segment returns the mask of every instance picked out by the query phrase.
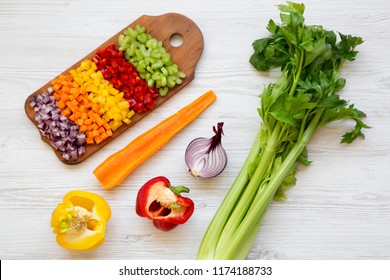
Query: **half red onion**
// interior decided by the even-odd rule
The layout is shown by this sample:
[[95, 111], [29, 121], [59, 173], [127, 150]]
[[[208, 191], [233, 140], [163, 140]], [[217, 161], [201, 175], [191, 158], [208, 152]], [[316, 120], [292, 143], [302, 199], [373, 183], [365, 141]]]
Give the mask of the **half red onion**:
[[223, 129], [222, 129], [224, 122], [217, 123], [217, 129], [214, 125], [213, 130], [215, 134], [212, 138], [206, 138], [200, 137], [195, 139], [190, 142], [185, 152], [185, 161], [190, 173], [195, 177], [207, 178], [211, 178], [216, 176], [220, 174], [225, 168], [228, 160], [226, 152], [222, 145], [221, 141], [223, 133]]

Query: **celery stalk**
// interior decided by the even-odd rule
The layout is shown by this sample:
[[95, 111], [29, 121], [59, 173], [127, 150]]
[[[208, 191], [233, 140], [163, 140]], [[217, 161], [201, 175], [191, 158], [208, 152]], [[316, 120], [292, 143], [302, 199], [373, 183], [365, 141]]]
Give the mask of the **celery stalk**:
[[249, 62], [260, 71], [265, 71], [281, 66], [282, 74], [279, 80], [265, 88], [260, 96], [261, 102], [258, 111], [262, 121], [260, 129], [244, 164], [237, 177], [208, 227], [198, 250], [197, 259], [245, 259], [255, 239], [263, 218], [273, 199], [278, 200], [285, 200], [285, 190], [296, 183], [295, 173], [299, 162], [308, 165], [306, 145], [318, 128], [336, 120], [348, 119], [356, 122], [354, 130], [344, 134], [341, 143], [350, 143], [360, 136], [364, 136], [361, 130], [368, 127], [362, 120], [366, 115], [341, 98], [337, 93], [345, 85], [345, 80], [338, 76], [345, 60], [353, 61], [357, 53], [354, 48], [363, 42], [361, 38], [339, 33], [339, 40], [334, 32], [325, 30], [321, 25], [307, 26], [304, 22], [304, 5], [287, 1], [287, 5], [279, 5], [282, 23], [278, 25], [271, 19], [266, 29], [272, 34], [268, 37], [257, 40], [253, 43], [254, 53]]
[[204, 259], [212, 259], [215, 253], [215, 251], [219, 237], [224, 226], [227, 221], [229, 216], [234, 209], [234, 205], [236, 204], [240, 197], [245, 187], [249, 180], [249, 176], [248, 171], [249, 166], [255, 159], [260, 150], [260, 138], [261, 134], [260, 131], [257, 135], [255, 140], [244, 164], [232, 186], [228, 192], [211, 222], [202, 241], [202, 245], [199, 249], [198, 256]]

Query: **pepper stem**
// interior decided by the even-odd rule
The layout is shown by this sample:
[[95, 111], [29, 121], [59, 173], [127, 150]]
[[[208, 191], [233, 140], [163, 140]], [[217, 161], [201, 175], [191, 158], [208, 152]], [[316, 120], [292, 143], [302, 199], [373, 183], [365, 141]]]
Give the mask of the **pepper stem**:
[[175, 192], [175, 194], [180, 196], [180, 195], [182, 192], [187, 193], [189, 193], [190, 189], [184, 186], [171, 186], [170, 184], [169, 188], [174, 194]]

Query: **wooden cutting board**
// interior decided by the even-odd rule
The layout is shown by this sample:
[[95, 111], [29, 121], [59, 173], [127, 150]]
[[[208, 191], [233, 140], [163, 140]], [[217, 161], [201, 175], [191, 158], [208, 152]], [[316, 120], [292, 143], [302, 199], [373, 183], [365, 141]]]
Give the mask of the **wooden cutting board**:
[[[83, 60], [89, 59], [93, 58], [97, 50], [113, 44], [117, 45], [117, 37], [121, 34], [129, 27], [135, 28], [136, 24], [146, 27], [148, 33], [153, 37], [162, 42], [164, 47], [171, 55], [174, 64], [175, 62], [181, 71], [185, 72], [186, 78], [182, 79], [182, 84], [176, 86], [169, 90], [168, 94], [163, 97], [159, 96], [156, 100], [156, 108], [179, 91], [195, 78], [195, 68], [203, 50], [203, 37], [201, 32], [197, 25], [190, 19], [183, 15], [176, 13], [169, 13], [158, 16], [152, 16], [144, 15], [139, 18], [127, 26], [83, 58], [67, 69], [61, 74], [68, 74], [70, 70], [77, 68]], [[128, 125], [124, 124], [115, 131], [112, 136], [108, 138], [99, 144], [92, 144], [86, 145], [86, 152], [74, 161], [68, 161], [64, 159], [59, 151], [50, 144], [50, 140], [41, 134], [40, 135], [42, 140], [50, 145], [58, 158], [63, 162], [67, 164], [73, 164], [80, 163], [121, 134], [153, 110], [143, 113], [136, 113], [131, 119], [132, 122]], [[30, 106], [30, 97], [46, 91], [51, 85], [49, 81], [30, 95], [25, 102], [25, 111], [29, 119], [37, 126], [38, 124], [35, 120], [35, 112]], [[171, 45], [171, 39], [173, 35], [178, 35], [182, 37], [182, 43], [179, 47]]]

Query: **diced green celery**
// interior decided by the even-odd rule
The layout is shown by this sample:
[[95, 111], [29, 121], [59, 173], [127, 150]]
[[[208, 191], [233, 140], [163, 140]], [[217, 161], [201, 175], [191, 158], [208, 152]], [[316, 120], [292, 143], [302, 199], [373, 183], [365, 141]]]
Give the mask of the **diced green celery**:
[[162, 56], [162, 60], [164, 64], [167, 64], [171, 59], [171, 55], [168, 53], [164, 53], [160, 56]]
[[140, 48], [140, 49], [142, 52], [144, 57], [148, 57], [150, 55], [149, 50], [148, 52], [145, 46], [146, 45], [141, 45]]
[[154, 80], [152, 79], [150, 79], [146, 82], [148, 83], [148, 87], [152, 88], [154, 85]]
[[144, 26], [136, 25], [136, 28], [135, 28], [137, 32], [141, 34], [141, 33], [145, 33], [146, 32], [146, 28]]
[[130, 48], [130, 45], [128, 43], [124, 43], [120, 46], [124, 49], [126, 49]]
[[146, 57], [145, 60], [145, 64], [148, 65], [153, 65], [151, 64], [155, 63], [155, 59], [149, 56], [150, 57]]
[[128, 34], [126, 35], [129, 35], [135, 39], [137, 38], [138, 32], [137, 31], [132, 29], [133, 28], [129, 28], [128, 30]]
[[157, 50], [152, 50], [150, 54], [152, 57], [158, 59], [162, 57], [162, 54]]
[[147, 38], [146, 34], [143, 33], [136, 36], [137, 40], [143, 44], [145, 44], [147, 40]]
[[139, 49], [138, 48], [135, 52], [135, 55], [138, 61], [144, 58], [144, 56], [141, 50]]
[[154, 69], [151, 68], [153, 67], [147, 66], [146, 68], [149, 72], [153, 74], [154, 73]]
[[169, 74], [166, 68], [164, 66], [160, 68], [160, 70], [165, 77], [168, 77]]
[[146, 43], [146, 46], [149, 48], [153, 49], [157, 48], [158, 44], [158, 43], [157, 39], [153, 38], [149, 39]]
[[129, 48], [125, 50], [125, 54], [130, 57], [132, 57], [134, 53], [133, 51], [132, 53], [132, 49], [130, 45], [130, 48]]
[[134, 44], [133, 44], [129, 46], [130, 47], [126, 49], [126, 53], [131, 57], [134, 56], [136, 48]]
[[161, 77], [160, 72], [157, 71], [152, 74], [151, 78], [156, 81], [157, 80], [161, 79]]
[[124, 39], [124, 43], [125, 43], [130, 45], [133, 40], [134, 42], [134, 39], [130, 36], [125, 36]]
[[171, 56], [163, 46], [162, 42], [151, 36], [150, 34], [146, 33], [146, 28], [138, 25], [134, 29], [130, 28], [126, 29], [118, 38], [118, 48], [123, 51], [125, 58], [135, 66], [141, 78], [147, 81], [149, 87], [154, 87], [159, 88], [161, 95], [166, 95], [169, 89], [182, 82], [181, 78], [185, 78], [185, 73], [179, 70], [178, 65], [173, 63]]
[[161, 83], [161, 87], [165, 87], [167, 84], [167, 80], [165, 76], [163, 74], [161, 77], [161, 81], [160, 79]]
[[163, 65], [162, 61], [161, 60], [157, 60], [157, 62], [153, 63], [151, 67], [154, 69], [158, 69], [162, 67]]
[[174, 87], [176, 83], [175, 84], [176, 78], [177, 77], [172, 76], [168, 76], [167, 81], [167, 86], [170, 88]]
[[123, 34], [122, 34], [118, 36], [118, 44], [120, 47], [123, 43], [124, 44], [125, 35]]
[[140, 61], [142, 62], [139, 62], [136, 68], [139, 73], [144, 73], [145, 71], [145, 67], [144, 63], [141, 63], [144, 61]]
[[159, 92], [160, 96], [165, 96], [168, 92], [169, 88], [167, 87], [163, 87], [159, 89]]
[[182, 71], [180, 71], [176, 74], [181, 78], [185, 78], [186, 76], [186, 74]]
[[173, 65], [169, 66], [168, 65], [167, 70], [169, 75], [172, 76], [176, 74], [174, 71], [174, 68], [171, 66]]

